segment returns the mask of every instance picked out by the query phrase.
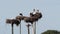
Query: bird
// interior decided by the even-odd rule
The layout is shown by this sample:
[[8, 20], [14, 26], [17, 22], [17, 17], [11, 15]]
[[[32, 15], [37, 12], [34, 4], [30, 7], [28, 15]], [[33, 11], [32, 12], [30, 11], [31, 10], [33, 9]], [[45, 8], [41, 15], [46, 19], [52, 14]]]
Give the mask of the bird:
[[18, 27], [19, 24], [19, 21], [15, 19], [6, 19], [6, 23], [9, 24], [11, 24], [12, 30], [12, 34], [14, 34], [13, 29], [14, 31], [13, 26], [15, 23]]
[[6, 23], [11, 24], [16, 24], [18, 26], [19, 25], [19, 21], [15, 19], [6, 19]]

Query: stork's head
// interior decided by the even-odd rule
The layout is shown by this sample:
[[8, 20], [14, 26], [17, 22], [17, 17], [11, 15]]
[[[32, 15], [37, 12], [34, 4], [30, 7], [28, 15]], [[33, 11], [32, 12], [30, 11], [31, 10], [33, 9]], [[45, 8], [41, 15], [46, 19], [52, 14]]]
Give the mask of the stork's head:
[[19, 15], [23, 16], [23, 14], [21, 12]]

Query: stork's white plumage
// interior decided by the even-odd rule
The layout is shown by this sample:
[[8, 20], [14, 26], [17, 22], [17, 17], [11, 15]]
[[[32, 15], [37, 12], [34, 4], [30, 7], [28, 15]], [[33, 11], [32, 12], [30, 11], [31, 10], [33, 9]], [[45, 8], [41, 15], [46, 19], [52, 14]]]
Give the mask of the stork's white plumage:
[[37, 10], [33, 9], [33, 11], [29, 12], [33, 14], [40, 13], [39, 10]]

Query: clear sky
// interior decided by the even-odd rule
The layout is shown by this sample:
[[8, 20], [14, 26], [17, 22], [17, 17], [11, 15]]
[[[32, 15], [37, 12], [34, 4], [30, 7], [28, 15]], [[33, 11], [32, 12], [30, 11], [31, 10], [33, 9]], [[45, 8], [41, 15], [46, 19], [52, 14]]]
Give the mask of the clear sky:
[[[0, 0], [0, 34], [11, 34], [11, 25], [10, 24], [6, 24], [5, 22], [7, 18], [15, 18], [18, 14], [19, 16], [20, 11], [21, 13], [22, 11], [23, 15], [28, 16], [29, 15], [29, 11], [30, 13], [35, 7], [35, 9], [39, 9], [42, 13], [43, 15], [42, 19], [40, 19], [37, 23], [37, 34], [41, 34], [43, 32], [47, 30], [56, 30], [60, 31], [60, 0]], [[26, 24], [23, 20], [22, 22], [22, 34], [27, 34], [27, 29]], [[20, 31], [19, 26], [17, 27], [15, 24], [14, 27], [14, 34], [19, 34], [19, 29]], [[31, 29], [33, 27], [30, 27], [30, 31]], [[30, 33], [32, 34], [32, 32]]]

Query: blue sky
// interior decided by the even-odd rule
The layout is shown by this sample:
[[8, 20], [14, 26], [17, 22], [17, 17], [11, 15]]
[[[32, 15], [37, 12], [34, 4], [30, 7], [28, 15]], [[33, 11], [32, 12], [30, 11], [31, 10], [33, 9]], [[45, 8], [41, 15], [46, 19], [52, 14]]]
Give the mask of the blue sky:
[[[10, 24], [6, 24], [5, 22], [7, 18], [15, 18], [18, 14], [19, 16], [20, 11], [21, 13], [22, 11], [23, 15], [28, 16], [31, 11], [35, 8], [35, 9], [39, 9], [42, 13], [43, 15], [42, 19], [40, 19], [37, 23], [37, 34], [41, 34], [43, 32], [47, 30], [56, 30], [60, 31], [60, 0], [0, 0], [0, 34], [11, 34], [11, 25]], [[23, 20], [22, 22], [22, 34], [27, 34], [27, 29], [26, 24]], [[14, 26], [14, 34], [19, 34], [19, 25], [18, 28], [15, 24]], [[30, 27], [30, 31], [31, 29], [33, 27]], [[32, 32], [30, 33], [32, 34]]]

